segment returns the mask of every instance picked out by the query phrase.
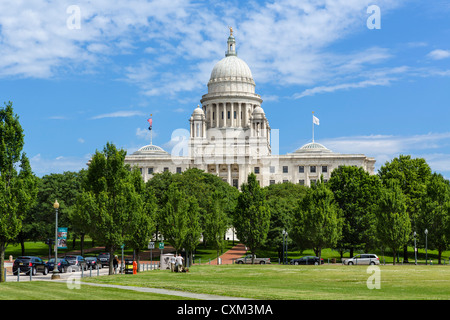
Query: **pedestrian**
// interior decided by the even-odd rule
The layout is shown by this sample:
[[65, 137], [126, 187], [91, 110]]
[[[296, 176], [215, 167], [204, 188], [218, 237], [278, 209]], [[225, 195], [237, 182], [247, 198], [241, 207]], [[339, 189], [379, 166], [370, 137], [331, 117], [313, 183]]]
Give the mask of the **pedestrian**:
[[170, 266], [171, 272], [174, 272], [176, 267], [176, 262], [177, 262], [175, 257], [173, 255], [170, 259]]
[[180, 253], [177, 258], [177, 270], [178, 272], [182, 272], [183, 268], [183, 259]]
[[113, 261], [114, 274], [116, 274], [116, 273], [118, 266], [118, 257], [119, 256], [115, 255]]

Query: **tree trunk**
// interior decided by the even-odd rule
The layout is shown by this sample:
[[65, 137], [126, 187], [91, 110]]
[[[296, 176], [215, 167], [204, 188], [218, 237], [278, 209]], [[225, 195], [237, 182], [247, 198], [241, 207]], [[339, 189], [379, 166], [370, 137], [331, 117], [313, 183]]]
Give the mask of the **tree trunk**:
[[6, 281], [6, 279], [4, 279], [4, 262], [5, 248], [5, 244], [4, 242], [0, 242], [0, 283]]
[[83, 257], [84, 255], [84, 241], [85, 235], [83, 232], [80, 237], [81, 254]]
[[397, 250], [393, 249], [393, 265], [397, 264], [396, 263], [396, 251]]
[[354, 251], [353, 247], [351, 248], [350, 249], [350, 257], [351, 259], [354, 255]]
[[20, 239], [21, 246], [22, 256], [25, 256], [25, 243], [23, 238]]
[[112, 275], [114, 274], [113, 262], [114, 258], [114, 247], [112, 246], [108, 246], [108, 251], [110, 255], [109, 266], [109, 273], [107, 274]]

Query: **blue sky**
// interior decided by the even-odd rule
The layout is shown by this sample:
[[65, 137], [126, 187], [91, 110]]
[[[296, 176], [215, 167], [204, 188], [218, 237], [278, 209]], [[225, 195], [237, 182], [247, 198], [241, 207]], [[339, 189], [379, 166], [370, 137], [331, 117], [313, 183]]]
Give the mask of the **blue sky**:
[[[315, 129], [315, 139], [337, 153], [363, 153], [377, 160], [376, 169], [402, 153], [425, 158], [433, 170], [450, 179], [450, 2], [441, 0], [429, 1], [300, 0], [272, 1], [117, 1], [111, 0], [81, 1], [0, 1], [0, 101], [12, 101], [25, 132], [25, 151], [31, 160], [33, 171], [39, 176], [84, 168], [91, 155], [110, 141], [131, 153], [149, 143], [147, 119], [153, 113], [154, 143], [170, 151], [172, 131], [180, 128], [189, 129], [189, 116], [205, 93], [212, 68], [225, 55], [228, 26], [233, 26], [239, 56], [249, 65], [256, 83], [256, 91], [264, 100], [262, 105], [272, 129], [280, 129], [280, 154], [291, 152], [312, 140], [312, 110], [321, 122]], [[366, 10], [371, 4], [380, 7], [380, 29], [368, 29], [367, 22], [372, 13]]]

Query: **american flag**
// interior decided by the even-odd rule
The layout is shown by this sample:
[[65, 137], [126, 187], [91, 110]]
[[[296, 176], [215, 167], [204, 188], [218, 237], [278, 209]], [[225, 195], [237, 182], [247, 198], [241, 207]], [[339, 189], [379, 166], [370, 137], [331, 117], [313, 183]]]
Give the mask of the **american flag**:
[[149, 123], [149, 130], [152, 130], [152, 114], [148, 120], [147, 120]]

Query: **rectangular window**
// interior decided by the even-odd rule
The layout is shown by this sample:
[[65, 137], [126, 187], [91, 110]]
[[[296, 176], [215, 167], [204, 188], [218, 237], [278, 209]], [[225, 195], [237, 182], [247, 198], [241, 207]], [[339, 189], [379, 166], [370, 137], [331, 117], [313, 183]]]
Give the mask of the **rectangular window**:
[[275, 184], [275, 180], [270, 180], [269, 184], [270, 182], [270, 185], [274, 185]]
[[239, 184], [238, 179], [233, 179], [233, 187], [238, 188], [239, 188]]
[[312, 173], [316, 173], [316, 166], [311, 166], [310, 169], [311, 174]]
[[283, 166], [283, 173], [288, 173], [288, 166]]
[[162, 171], [166, 172], [170, 170], [169, 169], [168, 167], [164, 167], [164, 170]]
[[234, 119], [238, 118], [237, 117], [237, 113], [238, 112], [234, 111]]
[[228, 119], [230, 119], [230, 111], [227, 112]]
[[303, 180], [299, 180], [299, 184], [303, 186], [305, 185], [305, 180], [301, 179]]
[[290, 181], [288, 180], [283, 180], [283, 183], [288, 183]]
[[153, 167], [149, 167], [151, 168], [148, 168], [148, 174], [153, 174], [154, 167], [153, 169]]
[[299, 173], [304, 173], [304, 166], [299, 166]]
[[223, 111], [221, 112], [222, 116], [222, 121], [224, 118], [224, 112]]
[[254, 167], [254, 172], [255, 174], [259, 174], [260, 172], [260, 168], [258, 167]]
[[327, 166], [322, 166], [322, 171], [323, 173], [327, 173]]
[[181, 167], [177, 167], [176, 170], [177, 173], [181, 173], [182, 172], [182, 168]]
[[213, 112], [212, 115], [212, 119], [215, 120], [215, 112]]

